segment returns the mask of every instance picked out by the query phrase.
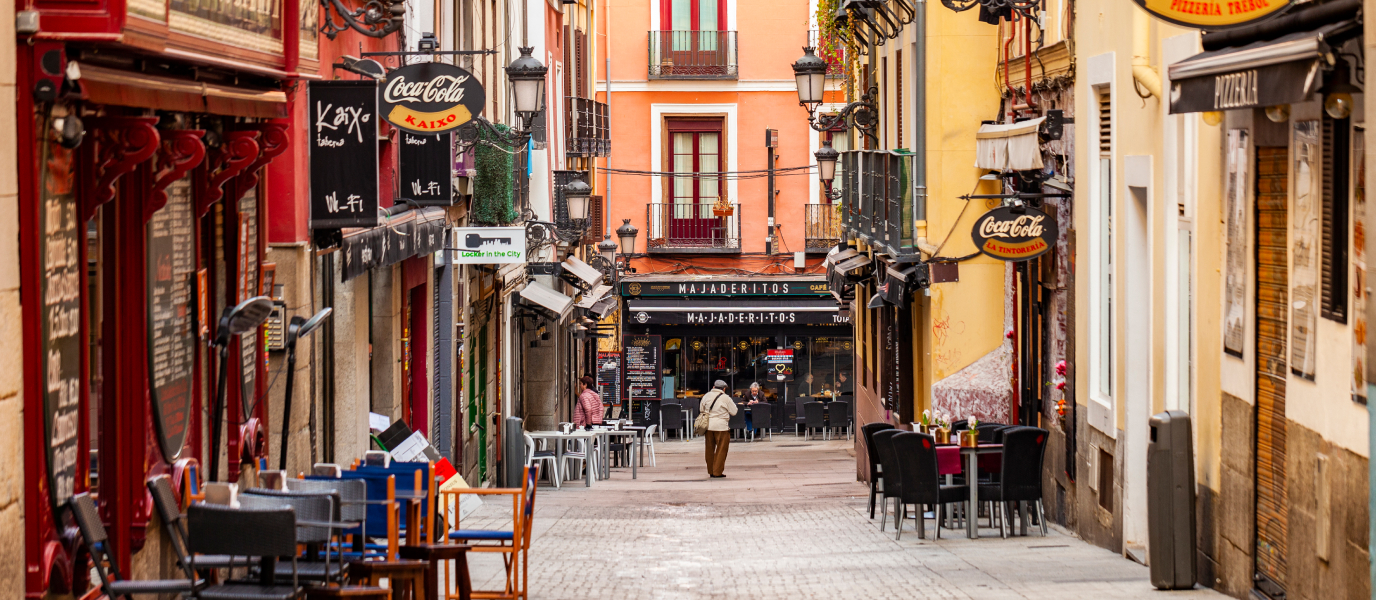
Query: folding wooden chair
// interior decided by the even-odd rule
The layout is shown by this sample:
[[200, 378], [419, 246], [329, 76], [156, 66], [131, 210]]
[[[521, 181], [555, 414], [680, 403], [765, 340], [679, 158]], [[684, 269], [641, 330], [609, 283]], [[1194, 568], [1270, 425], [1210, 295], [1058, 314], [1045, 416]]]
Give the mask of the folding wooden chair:
[[[504, 590], [472, 590], [471, 599], [488, 599], [526, 600], [528, 588], [528, 555], [539, 466], [535, 465], [524, 469], [523, 488], [468, 488], [440, 492], [441, 506], [447, 508], [453, 506], [455, 520], [447, 534], [449, 541], [470, 545], [470, 552], [502, 553], [507, 575]], [[461, 529], [458, 512], [459, 498], [461, 494], [492, 495], [509, 495], [512, 499], [512, 526], [510, 530]], [[446, 600], [453, 600], [457, 595], [448, 595]]]

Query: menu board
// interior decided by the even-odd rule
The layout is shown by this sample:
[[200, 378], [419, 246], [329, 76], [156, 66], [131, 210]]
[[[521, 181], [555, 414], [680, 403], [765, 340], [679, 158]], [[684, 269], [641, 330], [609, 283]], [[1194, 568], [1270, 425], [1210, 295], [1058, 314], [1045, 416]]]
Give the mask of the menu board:
[[624, 378], [623, 393], [628, 405], [629, 411], [637, 423], [647, 422], [651, 409], [659, 400], [661, 352], [661, 336], [655, 335], [623, 335]]
[[193, 401], [193, 371], [196, 334], [193, 303], [195, 298], [194, 220], [191, 195], [192, 179], [189, 175], [167, 186], [167, 204], [154, 213], [146, 227], [147, 255], [147, 299], [149, 372], [154, 420], [163, 457], [169, 464], [177, 460], [190, 431], [189, 422]]
[[794, 380], [794, 353], [793, 349], [767, 349], [768, 380], [776, 382], [789, 382]]
[[41, 311], [40, 334], [45, 431], [50, 498], [56, 510], [65, 505], [74, 492], [78, 456], [81, 330], [81, 254], [82, 232], [74, 192], [73, 153], [53, 142], [44, 142], [42, 146], [40, 184], [41, 208], [38, 212], [38, 245], [42, 272], [39, 288]]
[[[238, 275], [237, 301], [241, 302], [259, 294], [258, 274], [259, 264], [258, 253], [257, 200], [256, 187], [252, 187], [240, 198], [238, 209], [239, 216]], [[240, 336], [240, 343], [242, 378], [241, 408], [245, 419], [250, 418], [252, 409], [256, 402], [256, 363], [258, 355], [257, 349], [261, 342], [257, 328]]]
[[621, 406], [621, 390], [622, 386], [621, 377], [621, 353], [601, 351], [597, 356], [596, 385], [604, 406]]

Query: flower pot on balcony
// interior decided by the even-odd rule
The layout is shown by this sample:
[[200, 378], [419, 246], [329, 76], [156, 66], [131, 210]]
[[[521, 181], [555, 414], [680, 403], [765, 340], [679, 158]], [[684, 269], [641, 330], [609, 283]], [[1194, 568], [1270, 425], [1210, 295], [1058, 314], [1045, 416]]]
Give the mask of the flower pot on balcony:
[[729, 208], [713, 208], [713, 214], [718, 217], [728, 217], [734, 215], [734, 208], [727, 207]]

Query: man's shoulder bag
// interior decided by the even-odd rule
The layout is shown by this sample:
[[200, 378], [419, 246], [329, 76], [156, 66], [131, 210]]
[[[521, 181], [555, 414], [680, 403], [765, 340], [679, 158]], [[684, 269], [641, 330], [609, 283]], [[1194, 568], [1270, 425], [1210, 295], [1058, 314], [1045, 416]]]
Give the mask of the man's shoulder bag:
[[723, 394], [717, 390], [712, 390], [718, 394], [713, 400], [711, 405], [707, 411], [703, 411], [699, 413], [694, 422], [694, 435], [699, 436], [705, 435], [710, 422], [710, 414], [715, 408], [717, 402]]

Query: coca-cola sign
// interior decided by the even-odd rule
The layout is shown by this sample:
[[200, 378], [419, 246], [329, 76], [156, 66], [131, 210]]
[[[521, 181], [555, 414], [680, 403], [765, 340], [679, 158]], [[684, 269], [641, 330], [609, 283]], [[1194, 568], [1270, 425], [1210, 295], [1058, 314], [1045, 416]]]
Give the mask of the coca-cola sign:
[[423, 62], [402, 67], [389, 73], [386, 80], [379, 86], [379, 109], [382, 117], [399, 129], [419, 133], [432, 133], [450, 131], [470, 121], [481, 113], [485, 100], [485, 89], [470, 72], [449, 64], [434, 62]]
[[1023, 261], [1033, 259], [1050, 250], [1058, 238], [1058, 226], [1053, 218], [1035, 209], [1026, 207], [999, 207], [988, 212], [978, 218], [972, 232], [974, 244], [983, 253], [994, 258], [1007, 261]]

